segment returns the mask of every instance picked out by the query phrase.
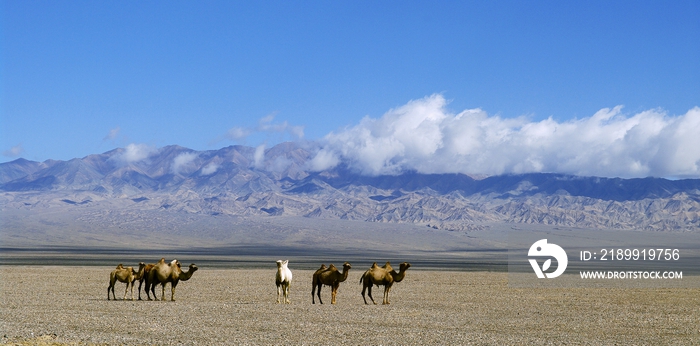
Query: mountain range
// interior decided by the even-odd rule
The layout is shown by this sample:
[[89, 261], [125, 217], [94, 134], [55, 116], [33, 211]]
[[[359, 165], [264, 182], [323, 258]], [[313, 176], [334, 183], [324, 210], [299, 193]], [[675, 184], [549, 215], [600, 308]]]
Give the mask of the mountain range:
[[408, 223], [455, 231], [482, 230], [492, 223], [533, 224], [588, 228], [663, 231], [700, 231], [700, 179], [671, 180], [660, 178], [629, 179], [573, 176], [564, 174], [540, 173], [479, 177], [462, 174], [423, 174], [416, 172], [405, 172], [399, 175], [365, 176], [342, 164], [328, 170], [317, 172], [309, 169], [315, 150], [299, 143], [286, 142], [267, 149], [242, 146], [230, 146], [216, 150], [198, 151], [174, 145], [156, 149], [128, 147], [66, 161], [50, 160], [39, 162], [22, 159], [0, 164], [0, 207], [3, 211], [12, 210], [40, 211], [55, 208], [107, 208], [113, 211], [133, 209], [197, 215], [225, 215], [247, 217], [287, 216], [389, 223]]

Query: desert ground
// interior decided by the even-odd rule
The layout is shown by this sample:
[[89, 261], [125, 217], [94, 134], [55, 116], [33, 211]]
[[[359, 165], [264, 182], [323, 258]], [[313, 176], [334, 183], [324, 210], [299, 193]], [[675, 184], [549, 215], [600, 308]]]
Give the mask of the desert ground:
[[[125, 285], [119, 282], [115, 291], [119, 300], [107, 300], [106, 291], [112, 266], [0, 266], [0, 343], [14, 345], [111, 345], [316, 344], [386, 345], [397, 344], [473, 344], [477, 345], [530, 344], [623, 344], [627, 345], [696, 344], [700, 341], [700, 289], [676, 288], [668, 289], [624, 289], [592, 288], [530, 289], [508, 287], [508, 274], [504, 272], [431, 270], [409, 269], [405, 280], [395, 284], [391, 292], [391, 305], [381, 306], [382, 289], [375, 288], [373, 296], [379, 299], [380, 305], [364, 305], [361, 295], [360, 275], [370, 264], [354, 263], [346, 282], [341, 284], [336, 305], [330, 305], [330, 288], [324, 288], [322, 295], [325, 304], [311, 304], [311, 270], [295, 270], [294, 263], [289, 265], [294, 274], [290, 305], [276, 304], [275, 265], [274, 260], [268, 269], [212, 268], [201, 266], [192, 279], [177, 286], [176, 301], [122, 301]], [[169, 285], [165, 297], [170, 297]]]

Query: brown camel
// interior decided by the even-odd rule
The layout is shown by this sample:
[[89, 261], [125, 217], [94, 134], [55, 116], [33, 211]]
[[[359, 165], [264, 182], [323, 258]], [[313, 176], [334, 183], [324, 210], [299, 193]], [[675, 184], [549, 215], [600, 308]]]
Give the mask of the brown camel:
[[[312, 292], [312, 303], [315, 304], [314, 298], [315, 288], [317, 284], [318, 280], [318, 276], [327, 269], [326, 265], [322, 264], [320, 268], [313, 273], [312, 278], [312, 287], [313, 285]], [[320, 294], [320, 286], [319, 288], [319, 296]], [[320, 300], [320, 295], [319, 298]]]
[[321, 289], [323, 285], [331, 286], [332, 291], [331, 294], [332, 299], [331, 304], [336, 304], [336, 297], [339, 284], [347, 279], [348, 274], [351, 267], [350, 263], [346, 262], [343, 265], [343, 271], [341, 274], [336, 267], [332, 264], [326, 269], [324, 264], [320, 269], [315, 272], [312, 279], [312, 303], [315, 304], [314, 297], [315, 290], [318, 286], [318, 291], [317, 295], [319, 299], [320, 304], [323, 304], [321, 297]]
[[[155, 291], [155, 287], [159, 282], [162, 287], [162, 293], [161, 300], [165, 301], [165, 286], [169, 281], [171, 284], [171, 301], [174, 301], [175, 289], [179, 281], [188, 281], [198, 268], [195, 264], [190, 264], [188, 273], [181, 270], [181, 265], [179, 261], [174, 260], [167, 264], [163, 258], [149, 271], [149, 280], [151, 284], [151, 291], [156, 299]], [[148, 297], [150, 301], [150, 296], [148, 296]]]
[[363, 274], [360, 279], [360, 283], [363, 283], [362, 295], [366, 305], [367, 303], [365, 295], [365, 290], [367, 290], [370, 298], [374, 304], [376, 304], [371, 293], [373, 285], [384, 285], [384, 293], [383, 304], [390, 304], [389, 297], [389, 293], [393, 283], [402, 281], [404, 279], [406, 270], [411, 266], [407, 261], [400, 264], [400, 269], [398, 273], [392, 268], [388, 261], [383, 267], [378, 267], [375, 261], [370, 269]]
[[[139, 282], [138, 292], [139, 294], [138, 300], [142, 300], [141, 295], [141, 288], [144, 282], [146, 282], [146, 287], [145, 291], [148, 296], [150, 288], [151, 287], [151, 283], [149, 279], [149, 273], [154, 266], [156, 265], [154, 264], [146, 264], [144, 268], [144, 272], [142, 276], [140, 277]], [[150, 297], [149, 295], [149, 299], [150, 301]]]
[[114, 289], [115, 285], [117, 281], [121, 282], [126, 283], [126, 288], [123, 300], [125, 300], [130, 288], [131, 290], [131, 300], [133, 300], [133, 287], [134, 281], [140, 279], [144, 272], [145, 263], [141, 262], [139, 265], [139, 270], [137, 273], [132, 267], [128, 267], [124, 268], [122, 264], [119, 264], [110, 274], [110, 283], [108, 287], [108, 300], [110, 300], [110, 290], [112, 294], [112, 297], [116, 300]]

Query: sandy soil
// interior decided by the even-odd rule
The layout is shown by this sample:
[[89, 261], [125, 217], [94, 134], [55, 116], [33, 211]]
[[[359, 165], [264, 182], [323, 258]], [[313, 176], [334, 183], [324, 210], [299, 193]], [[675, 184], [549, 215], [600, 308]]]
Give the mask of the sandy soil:
[[[176, 301], [122, 301], [125, 285], [120, 283], [116, 289], [118, 301], [108, 301], [106, 295], [109, 273], [113, 267], [0, 266], [0, 343], [25, 345], [104, 344], [185, 344], [189, 345], [242, 344], [509, 344], [697, 344], [700, 340], [700, 289], [517, 289], [508, 287], [506, 273], [409, 270], [406, 279], [392, 288], [392, 305], [364, 305], [360, 293], [359, 276], [366, 268], [357, 263], [339, 290], [337, 305], [330, 305], [330, 288], [323, 289], [324, 305], [311, 305], [311, 271], [293, 270], [292, 305], [276, 305], [275, 268], [272, 262], [270, 269], [200, 269], [192, 279], [177, 286]], [[381, 289], [375, 289], [375, 298], [381, 297]]]

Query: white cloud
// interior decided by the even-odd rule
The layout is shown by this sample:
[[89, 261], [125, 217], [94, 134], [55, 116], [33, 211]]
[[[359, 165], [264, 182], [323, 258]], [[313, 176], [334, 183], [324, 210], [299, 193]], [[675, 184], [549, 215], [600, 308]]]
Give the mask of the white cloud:
[[657, 176], [672, 177], [700, 177], [700, 121], [700, 108], [695, 107], [682, 116], [669, 116], [662, 110], [654, 109], [631, 115], [623, 115], [621, 106], [603, 109], [589, 117], [562, 122], [550, 119], [534, 122], [524, 117], [512, 119], [490, 116], [483, 110], [471, 109], [455, 114], [446, 109], [447, 103], [442, 95], [436, 94], [391, 110], [378, 119], [366, 117], [358, 125], [326, 136], [319, 151], [309, 164], [312, 170], [323, 170], [343, 162], [364, 174], [396, 174], [406, 170], [415, 170], [422, 173], [459, 173], [493, 175], [511, 173], [542, 172], [558, 172], [582, 175], [633, 177]]
[[286, 121], [279, 123], [273, 123], [275, 117], [274, 113], [260, 119], [257, 127], [256, 127], [255, 131], [260, 132], [271, 133], [288, 134], [295, 139], [302, 139], [304, 136], [304, 127], [291, 125]]
[[265, 144], [262, 144], [257, 147], [254, 153], [254, 167], [258, 169], [259, 169], [263, 168], [265, 149]]
[[17, 157], [23, 154], [24, 153], [24, 149], [22, 145], [23, 144], [19, 144], [15, 146], [2, 152], [2, 155], [6, 157]]
[[217, 163], [210, 163], [203, 168], [202, 167], [201, 174], [203, 176], [210, 175], [214, 173], [218, 170], [219, 166]]
[[151, 155], [157, 152], [157, 150], [155, 147], [144, 144], [135, 144], [133, 143], [128, 145], [118, 154], [112, 159], [115, 161], [123, 164], [127, 164], [136, 162], [141, 161], [147, 158]]
[[188, 168], [193, 169], [197, 168], [190, 165], [198, 156], [196, 153], [181, 153], [173, 159], [172, 172], [176, 174], [188, 172], [187, 171]]
[[225, 137], [231, 140], [236, 141], [244, 140], [246, 138], [251, 134], [251, 130], [239, 127], [234, 127], [230, 129], [226, 133]]
[[239, 127], [234, 127], [228, 130], [224, 136], [226, 138], [233, 141], [243, 141], [255, 133], [264, 133], [270, 135], [288, 136], [295, 140], [303, 139], [304, 135], [304, 126], [300, 126], [292, 125], [285, 121], [281, 123], [274, 123], [275, 112], [260, 119], [257, 126], [253, 128]]
[[118, 127], [111, 129], [107, 135], [103, 138], [103, 141], [112, 140], [116, 138], [120, 132], [120, 128], [118, 125]]
[[332, 168], [336, 166], [340, 163], [340, 158], [332, 151], [334, 150], [324, 148], [318, 151], [314, 157], [307, 164], [308, 168], [312, 171], [321, 171]]

